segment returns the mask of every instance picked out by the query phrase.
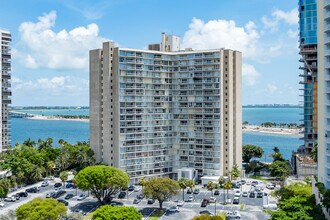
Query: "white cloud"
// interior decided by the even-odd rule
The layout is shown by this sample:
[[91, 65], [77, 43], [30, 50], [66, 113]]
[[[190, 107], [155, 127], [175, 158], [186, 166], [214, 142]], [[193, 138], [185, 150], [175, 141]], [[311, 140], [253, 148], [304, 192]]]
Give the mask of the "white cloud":
[[261, 20], [264, 25], [265, 28], [270, 30], [275, 31], [277, 30], [280, 23], [281, 22], [283, 22], [290, 25], [297, 25], [299, 20], [298, 13], [298, 8], [295, 8], [290, 11], [285, 12], [285, 11], [277, 9], [272, 12], [272, 18], [268, 18], [267, 16], [263, 16]]
[[267, 89], [266, 89], [269, 94], [274, 94], [277, 90], [278, 92], [278, 87], [276, 85], [269, 83], [267, 85]]
[[88, 80], [80, 78], [69, 76], [56, 76], [51, 78], [41, 78], [34, 80], [30, 80], [26, 81], [20, 78], [14, 77], [12, 79], [12, 90], [18, 95], [22, 94], [26, 95], [33, 94], [41, 94], [44, 96], [57, 96], [61, 97], [70, 96], [79, 97], [88, 95], [88, 89], [89, 85]]
[[244, 82], [248, 85], [251, 86], [255, 85], [257, 79], [259, 78], [260, 74], [258, 73], [253, 65], [243, 63], [242, 68], [242, 74]]
[[13, 55], [20, 59], [21, 61], [26, 67], [35, 69], [40, 67], [54, 69], [87, 69], [88, 65], [88, 50], [101, 47], [102, 42], [109, 40], [99, 36], [99, 29], [97, 25], [93, 23], [88, 25], [85, 27], [77, 27], [68, 31], [64, 29], [57, 32], [53, 31], [56, 19], [56, 11], [51, 11], [51, 12], [40, 17], [36, 23], [30, 22], [24, 22], [19, 26], [20, 38], [20, 48], [17, 48]]
[[297, 39], [298, 37], [298, 30], [295, 31], [291, 29], [290, 28], [287, 32], [288, 36], [293, 39]]
[[237, 50], [242, 51], [244, 57], [256, 57], [258, 53], [257, 43], [259, 38], [260, 37], [255, 25], [251, 20], [243, 27], [236, 26], [235, 22], [231, 20], [230, 21], [224, 20], [211, 20], [206, 23], [200, 19], [194, 18], [189, 26], [189, 30], [185, 32], [182, 42], [182, 46], [185, 48], [204, 49], [225, 48]]

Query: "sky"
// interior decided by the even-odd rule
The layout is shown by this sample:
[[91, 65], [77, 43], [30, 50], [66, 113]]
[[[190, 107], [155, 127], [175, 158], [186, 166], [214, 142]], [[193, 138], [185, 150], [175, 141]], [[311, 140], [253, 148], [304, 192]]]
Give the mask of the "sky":
[[156, 0], [1, 0], [0, 7], [0, 27], [11, 30], [12, 37], [12, 106], [36, 106], [40, 105], [55, 106], [89, 106], [89, 90], [88, 53], [90, 49], [100, 48], [104, 41], [114, 41], [118, 46], [141, 49], [146, 48], [149, 43], [160, 43], [162, 32], [181, 36], [181, 48], [207, 49], [224, 48], [242, 51], [243, 61], [243, 76], [242, 95], [243, 105], [252, 104], [297, 104], [303, 99], [299, 96], [301, 87], [299, 83], [300, 79], [298, 44], [298, 20], [297, 1], [279, 0], [223, 0], [219, 1], [207, 0], [170, 0], [164, 1]]

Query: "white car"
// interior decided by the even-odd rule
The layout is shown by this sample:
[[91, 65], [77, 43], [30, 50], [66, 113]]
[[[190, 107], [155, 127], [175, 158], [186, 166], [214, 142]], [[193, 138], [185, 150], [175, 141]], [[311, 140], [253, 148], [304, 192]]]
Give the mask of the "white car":
[[248, 179], [248, 181], [246, 181], [246, 185], [251, 185], [251, 183]]
[[275, 185], [271, 183], [267, 183], [266, 188], [272, 190], [275, 188]]
[[242, 193], [242, 197], [248, 197], [248, 192], [247, 191], [243, 191]]
[[234, 196], [235, 197], [240, 197], [241, 195], [240, 191], [238, 190], [236, 190]]
[[192, 202], [194, 199], [194, 197], [193, 196], [189, 196], [188, 201], [188, 202]]
[[44, 181], [43, 183], [42, 181], [41, 187], [45, 187], [49, 185], [48, 181]]
[[265, 205], [264, 204], [263, 209], [274, 210], [278, 210], [278, 208], [276, 204], [267, 204], [269, 205]]
[[4, 207], [6, 205], [4, 203], [0, 202], [0, 207]]
[[134, 190], [134, 192], [139, 192], [141, 189], [139, 187], [135, 187]]
[[169, 212], [179, 212], [179, 208], [176, 206], [172, 206], [166, 210]]
[[240, 211], [228, 211], [230, 212], [226, 212], [226, 218], [227, 216], [230, 220], [231, 218], [240, 219], [241, 217], [241, 216], [239, 212]]
[[15, 202], [16, 200], [16, 198], [12, 196], [10, 197], [6, 197], [4, 200], [4, 201], [9, 202]]
[[177, 206], [183, 206], [184, 205], [184, 201], [181, 201], [181, 200], [177, 202]]
[[78, 198], [76, 199], [80, 201], [81, 200], [87, 199], [85, 198], [88, 197], [84, 194], [80, 194]]
[[216, 202], [216, 198], [214, 197], [210, 197], [209, 202], [211, 203], [215, 203]]

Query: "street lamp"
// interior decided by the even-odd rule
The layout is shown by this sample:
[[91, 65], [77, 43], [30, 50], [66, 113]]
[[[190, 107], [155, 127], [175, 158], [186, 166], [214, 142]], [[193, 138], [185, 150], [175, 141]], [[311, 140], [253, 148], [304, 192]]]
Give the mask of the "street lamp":
[[215, 197], [215, 216], [216, 214], [216, 205], [217, 201]]

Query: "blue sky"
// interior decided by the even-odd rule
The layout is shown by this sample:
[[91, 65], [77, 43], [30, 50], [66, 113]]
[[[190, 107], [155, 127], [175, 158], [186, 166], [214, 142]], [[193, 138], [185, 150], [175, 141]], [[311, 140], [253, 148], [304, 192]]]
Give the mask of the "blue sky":
[[100, 47], [103, 41], [112, 40], [121, 46], [135, 48], [145, 48], [148, 43], [156, 43], [160, 41], [160, 33], [164, 32], [181, 36], [182, 42], [181, 47], [192, 47], [196, 49], [224, 47], [243, 51], [243, 104], [284, 103], [297, 104], [300, 100], [299, 84], [298, 23], [297, 2], [284, 0], [223, 0], [219, 1], [207, 0], [202, 1], [186, 0], [175, 1], [145, 0], [64, 0], [53, 1], [49, 0], [2, 0], [0, 10], [0, 27], [10, 30], [13, 37], [12, 48], [12, 69], [13, 105], [88, 105], [88, 50]]

